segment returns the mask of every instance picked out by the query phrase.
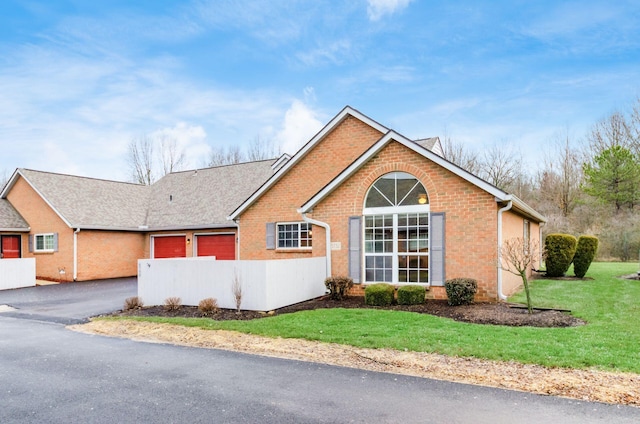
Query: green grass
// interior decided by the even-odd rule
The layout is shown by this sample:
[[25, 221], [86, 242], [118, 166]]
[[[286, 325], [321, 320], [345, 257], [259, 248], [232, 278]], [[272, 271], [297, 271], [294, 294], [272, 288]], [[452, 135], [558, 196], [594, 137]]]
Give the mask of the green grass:
[[[640, 282], [619, 279], [615, 276], [637, 272], [637, 264], [605, 263], [593, 263], [587, 275], [594, 280], [579, 281], [536, 280], [532, 282], [532, 298], [535, 306], [555, 307], [570, 309], [574, 315], [587, 321], [588, 325], [571, 328], [542, 328], [493, 326], [462, 323], [443, 318], [406, 312], [362, 309], [325, 309], [287, 314], [251, 321], [226, 321], [218, 322], [206, 319], [165, 318], [149, 317], [140, 320], [200, 327], [208, 329], [224, 329], [272, 337], [299, 338], [371, 348], [387, 348], [510, 361], [573, 368], [590, 368], [640, 373]], [[524, 295], [520, 293], [509, 300], [520, 302], [524, 301]]]

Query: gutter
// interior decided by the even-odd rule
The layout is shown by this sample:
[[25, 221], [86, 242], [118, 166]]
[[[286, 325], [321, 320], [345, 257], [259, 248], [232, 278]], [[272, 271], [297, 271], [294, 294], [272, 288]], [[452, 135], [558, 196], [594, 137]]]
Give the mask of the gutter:
[[498, 285], [497, 289], [498, 295], [500, 300], [505, 300], [508, 298], [504, 294], [502, 290], [503, 289], [502, 284], [503, 284], [502, 277], [503, 272], [502, 269], [501, 257], [502, 237], [502, 216], [503, 212], [510, 210], [512, 208], [513, 204], [512, 200], [509, 200], [506, 206], [498, 210], [497, 219], [498, 236], [497, 245], [497, 281]]
[[305, 213], [301, 213], [303, 220], [308, 223], [322, 227], [325, 229], [326, 240], [325, 245], [326, 243], [326, 276], [327, 278], [331, 277], [331, 232], [329, 224], [307, 217]]
[[73, 281], [77, 281], [78, 261], [78, 247], [77, 240], [78, 234], [81, 230], [82, 229], [78, 227], [74, 232], [73, 235]]

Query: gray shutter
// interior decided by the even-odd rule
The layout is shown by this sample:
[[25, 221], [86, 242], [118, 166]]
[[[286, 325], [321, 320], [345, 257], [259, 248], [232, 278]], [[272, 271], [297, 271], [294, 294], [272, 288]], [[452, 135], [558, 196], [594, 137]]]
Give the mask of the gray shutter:
[[58, 233], [54, 233], [53, 236], [53, 244], [54, 244], [53, 248], [54, 252], [57, 252], [58, 250]]
[[349, 217], [349, 254], [348, 258], [349, 262], [349, 277], [352, 278], [354, 283], [361, 283], [361, 262], [362, 258], [361, 249], [361, 216], [355, 216], [353, 217]]
[[29, 252], [33, 252], [34, 248], [34, 235], [30, 234], [28, 237], [28, 248]]
[[270, 223], [266, 223], [266, 249], [272, 250], [276, 248], [276, 223], [272, 222], [268, 222]]
[[430, 236], [430, 281], [432, 286], [443, 286], [445, 281], [445, 213], [431, 213]]

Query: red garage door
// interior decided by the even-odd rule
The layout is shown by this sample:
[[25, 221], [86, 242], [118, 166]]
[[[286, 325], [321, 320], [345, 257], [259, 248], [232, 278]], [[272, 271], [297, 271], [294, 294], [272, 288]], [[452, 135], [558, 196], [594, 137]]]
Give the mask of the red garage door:
[[224, 234], [220, 235], [197, 235], [197, 256], [214, 256], [219, 260], [235, 260], [235, 235], [231, 234]]
[[164, 236], [160, 237], [153, 237], [153, 247], [154, 249], [153, 258], [167, 258], [186, 257], [186, 243], [185, 236]]

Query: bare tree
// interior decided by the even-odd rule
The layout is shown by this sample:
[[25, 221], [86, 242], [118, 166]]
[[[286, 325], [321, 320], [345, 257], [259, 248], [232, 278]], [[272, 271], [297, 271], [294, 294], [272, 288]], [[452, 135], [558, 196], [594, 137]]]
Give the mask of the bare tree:
[[583, 178], [581, 156], [571, 142], [567, 131], [555, 139], [552, 151], [545, 156], [544, 163], [544, 168], [538, 175], [539, 196], [541, 203], [551, 205], [553, 209], [549, 210], [549, 213], [560, 213], [565, 219], [570, 215], [580, 200], [582, 192], [580, 185]]
[[262, 138], [257, 135], [249, 145], [247, 149], [247, 156], [248, 161], [256, 161], [270, 159], [280, 156], [280, 146], [275, 146], [273, 141]]
[[444, 156], [445, 159], [455, 164], [473, 174], [478, 175], [481, 168], [481, 164], [477, 152], [470, 149], [464, 144], [453, 140], [445, 129], [442, 145]]
[[185, 163], [186, 159], [184, 152], [178, 149], [177, 140], [174, 138], [167, 137], [166, 135], [159, 136], [161, 145], [160, 156], [164, 175], [176, 171], [181, 170]]
[[483, 158], [480, 171], [480, 176], [488, 182], [501, 189], [507, 191], [516, 180], [522, 169], [521, 165], [522, 161], [519, 154], [512, 149], [495, 144], [483, 151]]
[[505, 241], [500, 248], [499, 265], [501, 269], [521, 277], [525, 291], [528, 311], [530, 315], [533, 311], [528, 278], [528, 272], [536, 264], [539, 257], [539, 246], [536, 241], [526, 240], [522, 237], [517, 237]]
[[184, 152], [179, 149], [175, 139], [162, 134], [158, 136], [152, 137], [147, 135], [132, 139], [129, 144], [128, 163], [132, 181], [140, 184], [149, 185], [153, 184], [156, 180], [169, 173], [181, 170], [184, 166], [186, 160]]
[[0, 171], [0, 190], [2, 190], [7, 183], [11, 175], [7, 170], [8, 169], [4, 169], [1, 173]]
[[620, 146], [628, 149], [638, 154], [637, 148], [633, 142], [632, 131], [629, 120], [623, 113], [616, 111], [609, 116], [598, 121], [592, 128], [587, 137], [589, 144], [589, 149], [586, 153], [587, 157], [592, 158], [599, 155], [604, 151], [616, 146]]
[[231, 289], [235, 300], [236, 308], [237, 313], [240, 313], [240, 309], [242, 301], [243, 294], [241, 278], [240, 277], [237, 270], [235, 270]]
[[213, 148], [210, 154], [209, 160], [206, 165], [211, 167], [218, 166], [234, 164], [240, 163], [244, 161], [244, 156], [239, 146], [238, 145], [234, 145], [227, 148], [221, 147]]
[[153, 152], [154, 152], [152, 140], [146, 136], [142, 136], [142, 137], [131, 140], [129, 144], [129, 154], [128, 161], [132, 179], [136, 183], [147, 185], [151, 185], [155, 181], [156, 177], [153, 168]]

